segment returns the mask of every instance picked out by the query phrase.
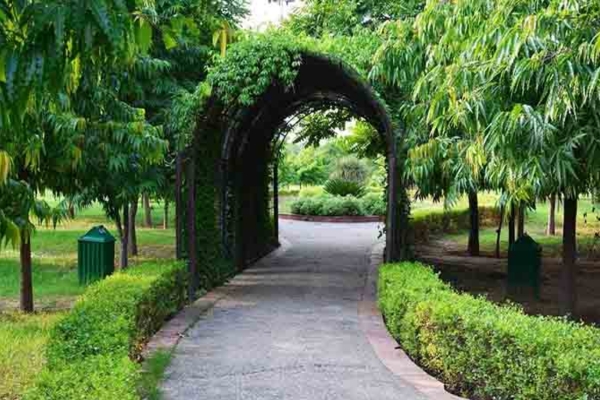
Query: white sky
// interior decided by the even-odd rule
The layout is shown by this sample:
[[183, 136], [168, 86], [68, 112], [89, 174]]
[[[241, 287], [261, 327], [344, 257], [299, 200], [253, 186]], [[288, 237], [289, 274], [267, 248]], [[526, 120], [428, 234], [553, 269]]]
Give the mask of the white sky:
[[271, 24], [278, 25], [282, 18], [284, 18], [297, 8], [302, 5], [302, 0], [296, 0], [288, 5], [285, 4], [285, 0], [282, 1], [283, 5], [281, 6], [276, 2], [269, 3], [268, 0], [249, 0], [250, 5], [251, 15], [245, 20], [243, 25], [246, 28], [258, 30], [263, 30]]

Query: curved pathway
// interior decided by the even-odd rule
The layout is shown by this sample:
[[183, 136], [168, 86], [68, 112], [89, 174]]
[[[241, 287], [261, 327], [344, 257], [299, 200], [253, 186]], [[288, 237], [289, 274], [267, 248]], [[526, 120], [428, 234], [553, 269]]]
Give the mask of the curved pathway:
[[291, 245], [262, 260], [221, 289], [224, 294], [212, 310], [202, 318], [179, 343], [162, 388], [164, 399], [236, 400], [241, 399], [272, 400], [352, 400], [356, 399], [393, 400], [414, 400], [424, 398], [393, 374], [380, 362], [360, 327], [357, 309], [365, 286], [371, 248], [378, 242], [378, 224], [321, 224], [281, 221], [281, 232]]

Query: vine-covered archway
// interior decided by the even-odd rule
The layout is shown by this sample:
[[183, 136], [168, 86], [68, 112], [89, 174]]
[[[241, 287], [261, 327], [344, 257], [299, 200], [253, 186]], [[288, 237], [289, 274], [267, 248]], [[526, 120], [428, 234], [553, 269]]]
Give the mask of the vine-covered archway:
[[355, 115], [369, 122], [379, 133], [384, 142], [388, 173], [386, 231], [386, 260], [391, 261], [399, 259], [398, 199], [399, 171], [397, 159], [397, 135], [386, 107], [371, 87], [356, 71], [341, 60], [301, 48], [277, 44], [267, 49], [272, 52], [283, 52], [284, 56], [275, 60], [259, 54], [266, 49], [243, 49], [228, 57], [228, 63], [248, 62], [249, 66], [244, 71], [234, 71], [246, 75], [243, 81], [233, 75], [231, 64], [220, 64], [209, 79], [210, 89], [206, 88], [194, 111], [196, 118], [190, 141], [180, 161], [181, 187], [178, 188], [179, 220], [177, 229], [179, 246], [189, 259], [191, 276], [197, 279], [191, 287], [208, 287], [221, 282], [234, 272], [271, 251], [277, 244], [277, 232], [269, 210], [271, 171], [274, 139], [285, 120], [308, 107], [340, 107], [349, 109]]

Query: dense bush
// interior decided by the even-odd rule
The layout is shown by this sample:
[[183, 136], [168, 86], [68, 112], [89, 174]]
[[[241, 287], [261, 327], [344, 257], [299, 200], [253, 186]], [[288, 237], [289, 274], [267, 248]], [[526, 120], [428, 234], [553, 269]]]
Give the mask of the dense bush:
[[515, 306], [499, 306], [484, 299], [458, 293], [441, 281], [431, 269], [420, 264], [405, 263], [398, 265], [388, 265], [380, 268], [379, 287], [379, 304], [391, 333], [402, 345], [405, 350], [425, 368], [440, 377], [449, 387], [466, 395], [481, 399], [550, 400], [560, 399], [569, 400], [600, 399], [600, 330], [554, 317], [540, 317], [528, 316]]
[[365, 187], [363, 184], [356, 182], [342, 179], [338, 178], [333, 178], [328, 180], [325, 184], [324, 188], [326, 192], [334, 196], [348, 196], [359, 197], [363, 196], [365, 191]]
[[320, 215], [329, 216], [361, 216], [365, 214], [360, 200], [350, 196], [343, 197], [335, 196], [330, 197], [326, 197], [321, 210], [322, 214]]
[[370, 193], [361, 198], [364, 211], [368, 215], [385, 215], [387, 211], [387, 203], [384, 198], [382, 193]]
[[[51, 333], [47, 348], [48, 369], [41, 375], [29, 399], [78, 399], [83, 398], [106, 399], [133, 399], [132, 381], [137, 373], [136, 361], [146, 340], [157, 331], [167, 318], [183, 307], [186, 300], [186, 271], [181, 263], [167, 262], [144, 264], [122, 273], [118, 273], [90, 287], [78, 301], [70, 313], [56, 325]], [[61, 386], [61, 380], [77, 382], [72, 385], [68, 382]]]

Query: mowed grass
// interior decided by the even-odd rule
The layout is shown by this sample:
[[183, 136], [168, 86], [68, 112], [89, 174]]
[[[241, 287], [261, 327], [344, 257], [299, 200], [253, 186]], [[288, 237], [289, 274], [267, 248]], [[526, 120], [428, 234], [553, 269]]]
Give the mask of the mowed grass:
[[0, 314], [0, 400], [13, 400], [20, 399], [25, 392], [30, 387], [45, 364], [44, 349], [52, 326], [63, 316], [61, 313], [39, 314], [26, 316], [19, 314]]

